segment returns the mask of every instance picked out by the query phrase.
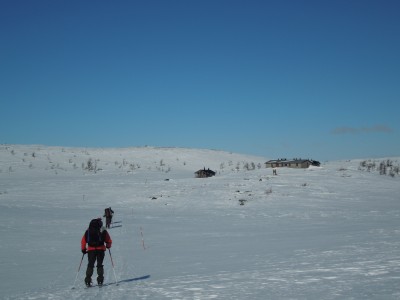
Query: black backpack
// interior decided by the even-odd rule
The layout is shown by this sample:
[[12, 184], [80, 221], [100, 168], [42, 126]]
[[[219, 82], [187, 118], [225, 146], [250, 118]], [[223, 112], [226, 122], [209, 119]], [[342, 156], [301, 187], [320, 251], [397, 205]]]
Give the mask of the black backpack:
[[105, 211], [105, 216], [107, 217], [111, 217], [111, 212], [110, 208], [106, 208]]
[[90, 222], [88, 230], [86, 232], [86, 240], [89, 246], [94, 247], [96, 247], [104, 245], [105, 235], [105, 231], [101, 232], [102, 223], [101, 219], [94, 219]]

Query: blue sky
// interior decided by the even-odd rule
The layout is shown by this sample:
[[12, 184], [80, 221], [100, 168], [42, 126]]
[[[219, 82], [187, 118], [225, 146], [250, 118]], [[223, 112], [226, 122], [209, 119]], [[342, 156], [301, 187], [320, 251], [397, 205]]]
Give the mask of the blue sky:
[[92, 147], [162, 146], [217, 149], [264, 156], [268, 158], [299, 157], [326, 160], [390, 156], [400, 156], [400, 1], [323, 1], [238, 1], [234, 0], [192, 1], [69, 1], [8, 1], [0, 0], [0, 143]]

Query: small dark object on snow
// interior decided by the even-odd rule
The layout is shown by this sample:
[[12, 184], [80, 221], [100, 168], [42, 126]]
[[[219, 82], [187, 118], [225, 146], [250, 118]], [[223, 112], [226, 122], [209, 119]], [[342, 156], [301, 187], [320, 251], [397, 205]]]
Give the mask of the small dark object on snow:
[[207, 171], [204, 166], [204, 169], [200, 170], [199, 169], [196, 173], [195, 171], [196, 178], [203, 178], [215, 176], [216, 172], [213, 171], [208, 168]]

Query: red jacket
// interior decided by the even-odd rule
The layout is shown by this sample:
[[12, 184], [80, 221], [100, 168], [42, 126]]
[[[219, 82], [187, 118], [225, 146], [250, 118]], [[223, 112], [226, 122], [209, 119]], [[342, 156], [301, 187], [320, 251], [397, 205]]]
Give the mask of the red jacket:
[[[88, 251], [98, 250], [102, 250], [105, 251], [107, 247], [108, 248], [111, 248], [112, 244], [112, 240], [110, 236], [106, 230], [104, 230], [105, 234], [105, 240], [104, 238], [105, 246], [104, 243], [100, 246], [94, 247], [88, 245], [87, 250]], [[86, 242], [87, 231], [86, 231], [83, 236], [81, 240], [81, 248], [82, 250], [86, 249], [87, 240]]]

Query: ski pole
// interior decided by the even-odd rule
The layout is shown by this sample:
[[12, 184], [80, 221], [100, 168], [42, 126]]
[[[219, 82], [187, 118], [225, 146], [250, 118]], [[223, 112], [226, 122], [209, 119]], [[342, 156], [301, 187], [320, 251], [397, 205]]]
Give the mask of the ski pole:
[[115, 269], [111, 253], [110, 248], [108, 248], [109, 253], [112, 265], [114, 275], [115, 279], [115, 284], [118, 285], [116, 276]]
[[141, 234], [142, 246], [145, 251], [146, 249], [144, 242], [144, 239], [142, 227], [140, 227]]
[[78, 269], [74, 282], [73, 286], [72, 290], [73, 289], [75, 288], [75, 284], [80, 270], [83, 260], [85, 253], [83, 253], [80, 263]]

